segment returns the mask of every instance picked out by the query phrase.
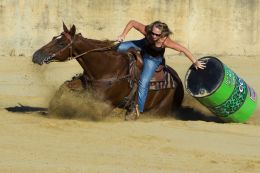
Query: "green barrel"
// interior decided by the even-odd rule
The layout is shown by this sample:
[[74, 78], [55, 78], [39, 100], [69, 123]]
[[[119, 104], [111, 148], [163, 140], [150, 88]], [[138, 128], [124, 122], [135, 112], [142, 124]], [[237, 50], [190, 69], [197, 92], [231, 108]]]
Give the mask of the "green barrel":
[[257, 102], [257, 96], [255, 92], [244, 80], [239, 77], [229, 68], [218, 59], [214, 57], [209, 56], [198, 59], [206, 63], [206, 68], [196, 70], [193, 65], [188, 70], [185, 77], [185, 86], [188, 93], [195, 98], [202, 104], [207, 107], [210, 111], [227, 122], [236, 122], [241, 123], [246, 122], [253, 113], [256, 108]]

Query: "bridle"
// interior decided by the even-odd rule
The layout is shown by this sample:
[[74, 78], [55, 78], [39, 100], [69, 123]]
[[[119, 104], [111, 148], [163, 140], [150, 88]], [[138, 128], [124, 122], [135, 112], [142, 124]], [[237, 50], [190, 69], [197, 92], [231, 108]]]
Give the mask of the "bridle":
[[69, 44], [68, 44], [63, 48], [55, 53], [52, 54], [51, 57], [50, 61], [47, 63], [58, 61], [54, 59], [53, 58], [60, 55], [69, 48], [69, 58], [68, 58], [64, 61], [69, 61], [75, 59], [76, 59], [91, 52], [95, 52], [102, 51], [110, 50], [116, 45], [114, 44], [118, 42], [113, 40], [112, 45], [110, 45], [105, 47], [97, 48], [92, 49], [75, 56], [73, 56], [73, 44], [75, 39], [75, 35], [72, 39], [72, 36], [66, 32], [62, 32], [61, 34], [53, 38], [56, 38], [63, 35], [70, 41]]
[[[69, 52], [70, 57], [68, 58], [72, 57], [73, 50], [72, 52], [73, 47], [72, 46], [74, 41], [75, 35], [72, 39], [71, 35], [66, 32], [62, 32], [61, 34], [55, 37], [54, 38], [54, 39], [60, 36], [64, 35], [66, 38], [67, 39], [69, 40], [69, 44], [68, 44], [63, 48], [56, 52], [51, 55], [51, 59], [52, 57], [51, 61], [53, 62], [54, 61], [58, 61], [53, 59], [53, 58], [60, 55], [69, 48], [69, 50], [70, 54]], [[69, 58], [68, 60], [70, 60]]]

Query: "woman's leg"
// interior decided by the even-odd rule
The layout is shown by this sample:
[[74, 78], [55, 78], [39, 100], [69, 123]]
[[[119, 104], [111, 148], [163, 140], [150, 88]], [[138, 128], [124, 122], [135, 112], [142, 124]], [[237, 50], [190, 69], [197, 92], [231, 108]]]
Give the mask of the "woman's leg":
[[142, 39], [140, 40], [128, 41], [119, 43], [118, 48], [117, 46], [117, 51], [121, 53], [125, 53], [127, 52], [129, 48], [134, 48], [139, 51], [142, 49], [144, 41], [144, 39]]
[[160, 57], [155, 58], [148, 55], [144, 55], [143, 58], [144, 63], [142, 72], [140, 78], [138, 88], [138, 101], [139, 111], [142, 112], [144, 111], [144, 107], [148, 92], [149, 88], [149, 83], [154, 74], [154, 73], [156, 69], [160, 64], [162, 62], [162, 58]]

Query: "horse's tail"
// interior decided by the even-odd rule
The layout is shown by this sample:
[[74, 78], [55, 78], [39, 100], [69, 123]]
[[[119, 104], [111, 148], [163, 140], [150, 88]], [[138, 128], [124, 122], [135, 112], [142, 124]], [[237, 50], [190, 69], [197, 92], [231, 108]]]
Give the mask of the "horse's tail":
[[179, 76], [176, 71], [172, 68], [170, 66], [166, 65], [166, 67], [171, 75], [173, 79], [176, 83], [177, 84], [176, 89], [174, 96], [173, 103], [173, 110], [175, 110], [179, 108], [180, 108], [181, 105], [184, 97], [184, 91], [183, 84]]

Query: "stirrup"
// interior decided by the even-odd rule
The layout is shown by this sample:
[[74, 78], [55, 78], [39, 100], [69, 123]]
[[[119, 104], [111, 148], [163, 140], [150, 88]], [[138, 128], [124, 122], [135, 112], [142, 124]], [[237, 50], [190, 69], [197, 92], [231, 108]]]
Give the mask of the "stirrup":
[[139, 108], [138, 104], [136, 104], [135, 109], [137, 117], [138, 119], [140, 116]]
[[134, 105], [136, 106], [130, 110], [126, 112], [125, 116], [125, 120], [127, 121], [136, 120], [140, 117], [140, 113], [138, 107], [138, 105]]

